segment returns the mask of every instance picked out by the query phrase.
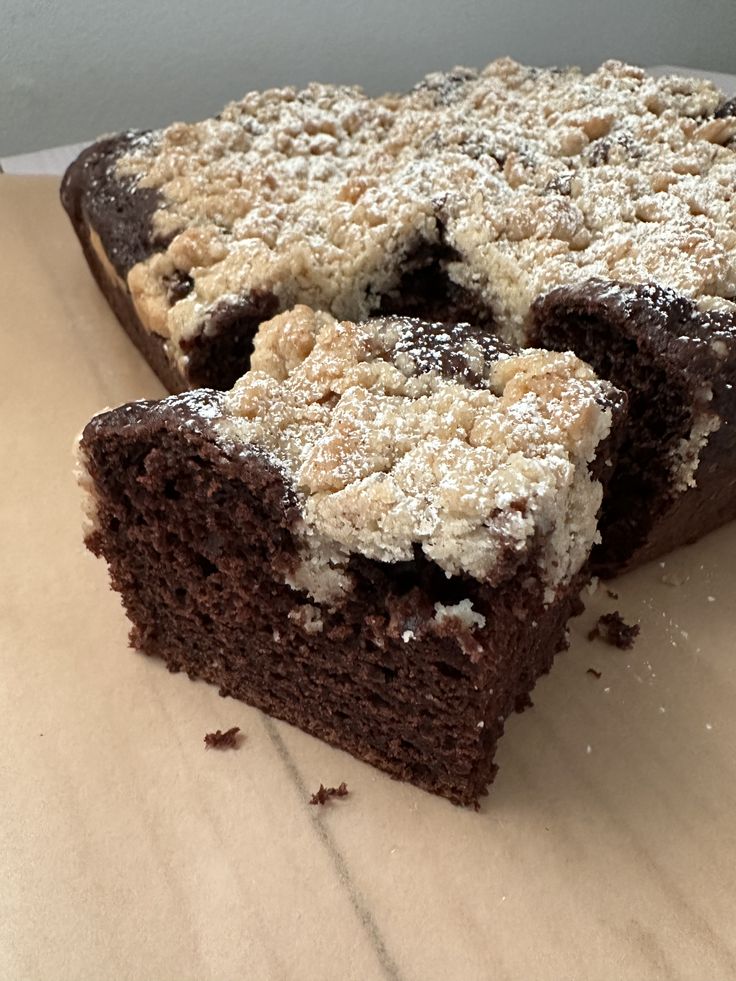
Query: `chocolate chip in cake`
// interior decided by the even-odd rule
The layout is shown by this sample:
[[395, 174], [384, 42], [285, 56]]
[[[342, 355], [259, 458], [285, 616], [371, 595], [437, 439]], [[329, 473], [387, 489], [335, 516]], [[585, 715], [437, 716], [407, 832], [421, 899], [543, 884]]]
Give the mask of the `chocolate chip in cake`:
[[714, 113], [715, 118], [727, 118], [736, 116], [736, 96], [735, 96], [723, 102]]

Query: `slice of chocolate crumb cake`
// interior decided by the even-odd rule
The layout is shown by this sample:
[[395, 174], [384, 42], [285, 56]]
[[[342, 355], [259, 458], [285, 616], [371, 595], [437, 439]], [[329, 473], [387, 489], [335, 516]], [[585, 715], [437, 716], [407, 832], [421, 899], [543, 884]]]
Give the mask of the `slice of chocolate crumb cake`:
[[172, 671], [186, 671], [401, 778], [463, 805], [476, 802], [494, 776], [494, 753], [506, 719], [566, 644], [566, 622], [578, 609], [603, 491], [624, 413], [625, 397], [572, 354], [515, 349], [475, 327], [433, 324], [399, 316], [344, 323], [301, 306], [260, 327], [250, 370], [229, 392], [201, 390], [153, 402], [136, 402], [94, 417], [79, 444], [80, 482], [86, 493], [86, 545], [109, 562], [111, 579], [133, 624], [131, 644], [147, 654], [162, 657]]

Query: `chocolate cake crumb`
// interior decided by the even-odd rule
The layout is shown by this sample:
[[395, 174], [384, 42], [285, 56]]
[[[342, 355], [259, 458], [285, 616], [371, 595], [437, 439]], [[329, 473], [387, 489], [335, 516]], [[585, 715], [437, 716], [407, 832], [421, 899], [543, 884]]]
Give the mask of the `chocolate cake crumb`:
[[606, 643], [621, 649], [629, 649], [633, 647], [634, 642], [640, 631], [639, 624], [630, 625], [625, 622], [617, 610], [611, 613], [602, 615], [588, 635], [589, 641], [599, 638]]
[[237, 748], [240, 730], [237, 726], [229, 729], [223, 732], [219, 729], [211, 733], [207, 733], [204, 737], [204, 742], [207, 749], [212, 748], [220, 749]]
[[521, 713], [527, 709], [533, 707], [534, 705], [533, 701], [528, 692], [525, 692], [516, 699], [514, 709], [516, 713]]
[[617, 600], [618, 600], [619, 596], [616, 592], [610, 589], [606, 589], [607, 596], [612, 599]]
[[594, 668], [589, 667], [586, 672], [586, 673], [591, 675], [595, 677], [596, 679], [600, 679], [603, 673]]
[[325, 788], [323, 784], [320, 784], [318, 791], [313, 794], [309, 802], [312, 805], [324, 805], [330, 797], [343, 797], [347, 796], [349, 792], [345, 782], [341, 782], [337, 788], [333, 787]]

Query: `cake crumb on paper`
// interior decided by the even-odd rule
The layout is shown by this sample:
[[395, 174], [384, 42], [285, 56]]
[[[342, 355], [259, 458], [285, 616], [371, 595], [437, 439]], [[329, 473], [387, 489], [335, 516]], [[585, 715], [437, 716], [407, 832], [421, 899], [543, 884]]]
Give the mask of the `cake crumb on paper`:
[[611, 613], [602, 615], [588, 635], [589, 640], [601, 639], [608, 644], [623, 649], [629, 649], [634, 646], [634, 642], [640, 631], [639, 624], [628, 625], [617, 610]]
[[321, 782], [317, 792], [313, 793], [309, 801], [310, 805], [324, 805], [330, 798], [337, 797], [343, 797], [348, 796], [349, 792], [345, 782], [341, 782], [337, 788], [333, 787], [326, 788]]
[[518, 713], [521, 713], [527, 709], [533, 707], [534, 703], [529, 693], [530, 692], [525, 692], [518, 696], [515, 702], [514, 711]]
[[240, 732], [240, 728], [236, 726], [229, 729], [224, 732], [218, 729], [214, 732], [205, 734], [204, 741], [206, 748], [223, 749], [237, 748], [239, 742], [238, 735]]

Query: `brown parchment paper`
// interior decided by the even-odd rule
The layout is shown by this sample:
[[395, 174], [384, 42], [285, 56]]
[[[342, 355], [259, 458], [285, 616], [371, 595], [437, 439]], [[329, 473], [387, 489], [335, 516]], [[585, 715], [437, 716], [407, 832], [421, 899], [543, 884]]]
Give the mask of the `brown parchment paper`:
[[[499, 754], [500, 774], [480, 813], [465, 811], [389, 779], [338, 751], [127, 649], [127, 623], [107, 583], [106, 568], [83, 550], [71, 454], [73, 438], [93, 413], [109, 405], [163, 393], [159, 384], [121, 330], [92, 282], [58, 200], [55, 179], [2, 177], [0, 181], [0, 451], [0, 978], [10, 981], [276, 979], [435, 981], [487, 979], [622, 981], [736, 979], [736, 526], [726, 527], [705, 540], [613, 584], [618, 600], [601, 588], [587, 598], [588, 610], [572, 626], [573, 644], [534, 691], [534, 708], [510, 720]], [[626, 653], [584, 638], [596, 616], [614, 609], [642, 626], [635, 649]], [[237, 752], [204, 751], [204, 733], [238, 724], [246, 737]], [[351, 796], [320, 809], [306, 803], [319, 784], [347, 781]]]

